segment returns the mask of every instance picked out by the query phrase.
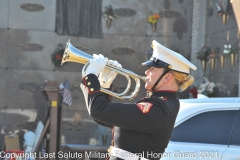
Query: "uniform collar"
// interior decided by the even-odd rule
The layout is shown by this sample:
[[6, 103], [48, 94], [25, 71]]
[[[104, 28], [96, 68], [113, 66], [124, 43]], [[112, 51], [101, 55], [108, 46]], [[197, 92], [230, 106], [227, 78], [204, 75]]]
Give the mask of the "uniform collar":
[[177, 96], [177, 92], [176, 91], [168, 90], [162, 90], [160, 91], [147, 91], [147, 96], [145, 97], [160, 97], [175, 98], [176, 100]]

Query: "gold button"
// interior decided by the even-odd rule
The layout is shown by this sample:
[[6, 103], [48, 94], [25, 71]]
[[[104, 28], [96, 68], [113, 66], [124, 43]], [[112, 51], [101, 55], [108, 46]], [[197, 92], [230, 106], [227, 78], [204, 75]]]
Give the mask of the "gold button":
[[94, 90], [95, 89], [91, 88], [90, 91], [93, 92]]
[[90, 85], [91, 83], [92, 82], [88, 82], [87, 85]]
[[89, 77], [85, 77], [85, 80], [89, 79], [87, 78]]

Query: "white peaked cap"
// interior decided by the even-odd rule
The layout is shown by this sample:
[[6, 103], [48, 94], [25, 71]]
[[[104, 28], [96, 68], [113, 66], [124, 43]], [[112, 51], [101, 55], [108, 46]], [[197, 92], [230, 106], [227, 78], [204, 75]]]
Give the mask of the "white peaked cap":
[[181, 72], [190, 74], [190, 68], [196, 71], [197, 67], [180, 54], [171, 50], [160, 44], [157, 41], [153, 40], [152, 43], [153, 53], [151, 58], [149, 61], [142, 63], [142, 65], [150, 67], [163, 68], [167, 68]]

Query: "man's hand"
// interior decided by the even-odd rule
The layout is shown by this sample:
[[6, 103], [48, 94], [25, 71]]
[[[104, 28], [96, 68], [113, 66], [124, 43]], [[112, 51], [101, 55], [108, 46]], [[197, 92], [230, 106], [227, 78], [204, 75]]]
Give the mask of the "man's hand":
[[[98, 78], [100, 82], [101, 87], [106, 88], [110, 88], [111, 84], [116, 77], [118, 73], [110, 69], [106, 68], [104, 68], [100, 73], [99, 78]], [[109, 60], [107, 63], [107, 64], [112, 66], [115, 67], [122, 68], [122, 65], [116, 61]]]
[[91, 73], [96, 75], [97, 76], [99, 75], [101, 71], [105, 68], [108, 58], [105, 57], [101, 54], [98, 55], [94, 54], [93, 55], [93, 59], [90, 59], [89, 63], [90, 61], [89, 65], [86, 70], [85, 76]]

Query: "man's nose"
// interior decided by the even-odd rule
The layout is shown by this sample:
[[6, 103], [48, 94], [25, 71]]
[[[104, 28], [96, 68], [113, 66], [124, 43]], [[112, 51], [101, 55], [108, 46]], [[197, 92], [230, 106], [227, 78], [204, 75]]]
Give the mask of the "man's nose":
[[149, 73], [149, 69], [145, 71], [145, 75], [147, 75]]

